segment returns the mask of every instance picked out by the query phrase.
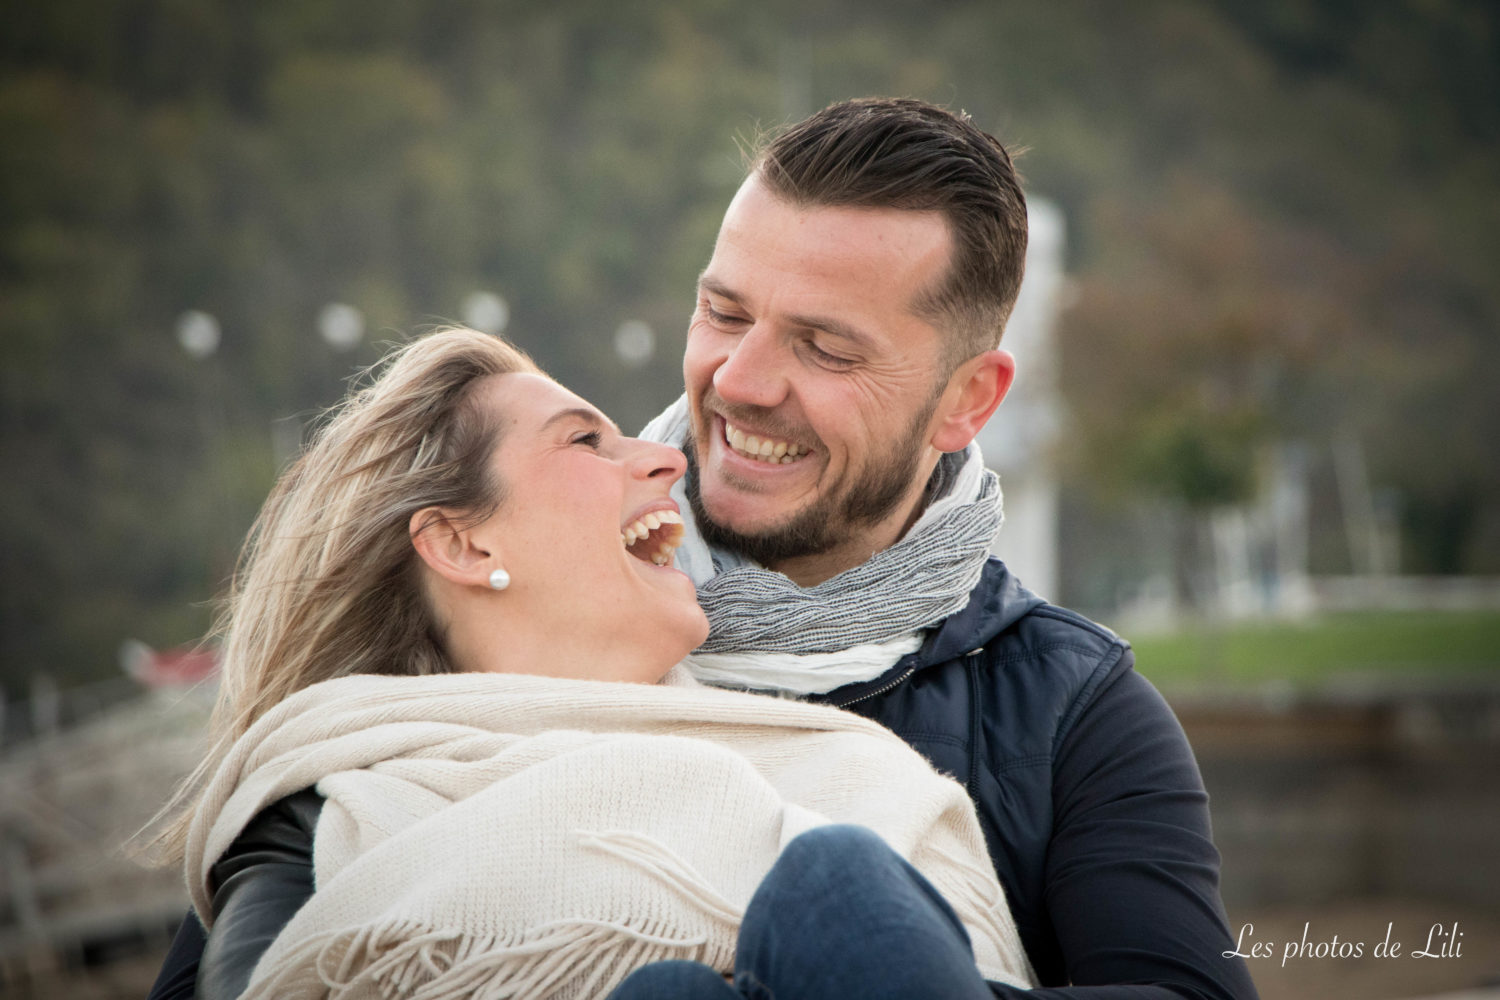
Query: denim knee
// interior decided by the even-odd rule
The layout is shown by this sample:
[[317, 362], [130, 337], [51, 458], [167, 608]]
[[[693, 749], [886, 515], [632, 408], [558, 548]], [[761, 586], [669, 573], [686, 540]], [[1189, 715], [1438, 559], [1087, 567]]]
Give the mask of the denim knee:
[[665, 960], [643, 966], [626, 978], [609, 996], [608, 1000], [742, 1000], [741, 996], [714, 968], [698, 962], [678, 960]]
[[796, 996], [808, 998], [989, 997], [989, 992], [975, 967], [966, 931], [939, 892], [873, 831], [854, 825], [827, 825], [803, 833], [788, 843], [752, 898], [741, 926], [736, 962], [736, 983], [747, 996]]
[[863, 873], [886, 866], [899, 857], [876, 833], [865, 827], [848, 824], [831, 824], [813, 828], [795, 837], [783, 850], [774, 867], [818, 872], [841, 866], [850, 866]]
[[872, 901], [905, 896], [916, 890], [921, 878], [879, 835], [865, 827], [845, 824], [819, 826], [801, 834], [788, 843], [760, 885], [745, 918], [753, 927], [767, 918], [783, 924], [796, 919], [815, 927], [828, 920], [840, 920], [850, 913], [869, 914]]

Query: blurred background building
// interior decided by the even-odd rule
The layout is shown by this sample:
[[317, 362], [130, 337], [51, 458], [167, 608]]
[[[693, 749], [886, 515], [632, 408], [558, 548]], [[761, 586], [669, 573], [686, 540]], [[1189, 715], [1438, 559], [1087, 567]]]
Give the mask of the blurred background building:
[[1500, 460], [1500, 13], [1486, 0], [1193, 0], [888, 3], [455, 3], [448, 0], [176, 0], [0, 2], [0, 450], [8, 468], [0, 502], [0, 991], [21, 996], [140, 996], [183, 902], [177, 875], [136, 869], [117, 849], [192, 761], [207, 695], [192, 648], [270, 482], [355, 374], [412, 331], [455, 320], [506, 335], [629, 429], [675, 397], [691, 293], [756, 133], [851, 95], [912, 95], [962, 109], [1017, 151], [1032, 205], [1030, 273], [1008, 339], [1022, 374], [981, 441], [1006, 486], [1007, 521], [996, 548], [1037, 591], [1126, 633], [1193, 736], [1214, 802], [1231, 923], [1266, 939], [1397, 936], [1411, 948], [1434, 924], [1463, 931], [1463, 957], [1429, 962], [1333, 958], [1251, 963], [1267, 997], [1411, 997], [1478, 988], [1500, 974], [1500, 863], [1491, 833], [1500, 826]]

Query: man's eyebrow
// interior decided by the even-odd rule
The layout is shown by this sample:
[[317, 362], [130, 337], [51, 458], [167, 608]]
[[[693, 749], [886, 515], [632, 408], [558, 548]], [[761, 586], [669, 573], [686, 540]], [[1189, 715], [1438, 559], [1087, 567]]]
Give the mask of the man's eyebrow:
[[[787, 317], [788, 321], [795, 326], [823, 331], [866, 349], [873, 347], [876, 341], [873, 337], [852, 325], [832, 317], [803, 314], [798, 314]], [[740, 302], [740, 297], [733, 289], [714, 278], [705, 274], [699, 277], [699, 289], [735, 302]]]
[[851, 342], [856, 346], [868, 349], [873, 346], [875, 339], [852, 325], [833, 318], [798, 314], [786, 318], [796, 326], [823, 331], [837, 337]]
[[555, 424], [570, 419], [577, 419], [595, 427], [606, 427], [612, 429], [615, 433], [620, 434], [618, 426], [594, 409], [586, 407], [572, 407], [557, 411], [544, 422], [542, 429], [546, 430]]
[[705, 273], [699, 275], [698, 286], [700, 290], [707, 291], [718, 296], [738, 302], [740, 297], [734, 290], [717, 279]]

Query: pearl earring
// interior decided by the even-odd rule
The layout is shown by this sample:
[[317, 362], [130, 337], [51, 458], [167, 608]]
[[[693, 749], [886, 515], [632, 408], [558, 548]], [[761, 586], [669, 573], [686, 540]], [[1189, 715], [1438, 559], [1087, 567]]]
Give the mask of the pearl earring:
[[511, 576], [503, 569], [496, 569], [490, 574], [489, 581], [489, 586], [493, 589], [498, 591], [507, 589], [511, 582]]

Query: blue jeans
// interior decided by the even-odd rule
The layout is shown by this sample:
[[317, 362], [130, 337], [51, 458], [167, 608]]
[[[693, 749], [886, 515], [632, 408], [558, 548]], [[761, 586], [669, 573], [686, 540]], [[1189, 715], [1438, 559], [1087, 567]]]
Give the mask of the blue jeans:
[[707, 965], [686, 961], [658, 962], [635, 971], [609, 996], [611, 1000], [819, 1000], [824, 998], [990, 1000], [994, 997], [975, 966], [968, 935], [949, 905], [926, 879], [869, 830], [858, 826], [836, 825], [816, 828], [792, 840], [759, 886], [746, 911], [739, 933], [733, 986]]

